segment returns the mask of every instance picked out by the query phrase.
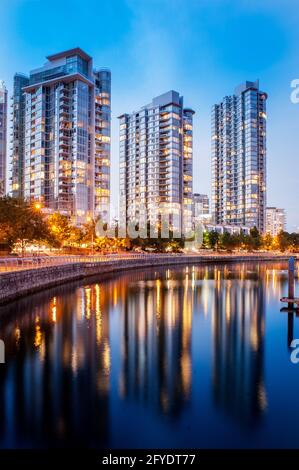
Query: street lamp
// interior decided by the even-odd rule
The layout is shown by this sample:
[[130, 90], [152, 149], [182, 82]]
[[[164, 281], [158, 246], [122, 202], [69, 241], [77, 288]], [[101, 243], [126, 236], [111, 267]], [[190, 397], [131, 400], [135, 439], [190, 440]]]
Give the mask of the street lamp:
[[[40, 202], [38, 201], [34, 203], [34, 208], [37, 212], [41, 212], [40, 211], [42, 208], [42, 206]], [[38, 248], [37, 255], [39, 255], [39, 242], [38, 244]]]

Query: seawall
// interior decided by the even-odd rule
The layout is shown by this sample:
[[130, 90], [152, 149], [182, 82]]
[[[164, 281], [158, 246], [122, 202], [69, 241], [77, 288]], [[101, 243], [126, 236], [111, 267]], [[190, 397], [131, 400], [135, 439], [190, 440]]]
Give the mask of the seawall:
[[5, 303], [35, 292], [78, 279], [83, 279], [89, 276], [99, 275], [107, 273], [119, 273], [126, 270], [133, 269], [138, 269], [156, 266], [171, 266], [191, 264], [221, 263], [274, 261], [288, 261], [288, 256], [267, 255], [263, 256], [259, 255], [242, 256], [224, 255], [199, 256], [191, 255], [146, 255], [148, 256], [133, 259], [128, 257], [108, 259], [103, 262], [77, 262], [60, 265], [53, 265], [31, 269], [26, 269], [18, 271], [4, 272], [0, 273], [0, 303]]

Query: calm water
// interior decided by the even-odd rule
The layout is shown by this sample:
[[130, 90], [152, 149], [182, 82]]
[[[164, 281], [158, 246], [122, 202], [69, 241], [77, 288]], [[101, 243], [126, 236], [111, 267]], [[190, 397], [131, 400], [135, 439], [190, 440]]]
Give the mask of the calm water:
[[232, 265], [137, 271], [106, 280], [93, 279], [52, 289], [0, 308], [0, 337], [6, 344], [6, 365], [0, 365], [0, 447], [30, 448], [55, 446], [64, 447], [189, 447], [193, 448], [224, 447], [299, 447], [299, 365], [291, 364], [289, 343], [292, 337], [299, 338], [299, 319], [280, 312], [279, 298], [287, 292], [287, 279], [283, 264], [237, 265]]

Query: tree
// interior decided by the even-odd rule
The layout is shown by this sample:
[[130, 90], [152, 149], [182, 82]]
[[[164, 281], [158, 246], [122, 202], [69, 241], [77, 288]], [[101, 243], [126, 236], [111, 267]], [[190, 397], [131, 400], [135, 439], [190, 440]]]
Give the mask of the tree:
[[290, 236], [288, 232], [282, 231], [277, 235], [276, 239], [279, 250], [283, 252], [287, 250], [289, 248], [290, 242]]
[[213, 231], [208, 232], [208, 241], [210, 248], [212, 248], [214, 250], [218, 248], [219, 238], [220, 240], [220, 233], [215, 230], [211, 230]]
[[240, 230], [240, 232], [238, 236], [239, 244], [239, 248], [245, 248], [246, 246], [246, 237], [247, 237], [243, 230]]
[[233, 246], [233, 242], [232, 237], [230, 233], [225, 231], [223, 234], [221, 234], [219, 242], [222, 249], [229, 250], [231, 250]]
[[253, 249], [257, 250], [261, 248], [262, 246], [262, 237], [257, 227], [253, 227], [255, 228], [250, 229], [250, 235], [252, 239], [253, 247]]
[[94, 243], [95, 247], [95, 251], [103, 252], [104, 251], [118, 251], [122, 250], [126, 251], [126, 250], [130, 249], [130, 243], [129, 239], [125, 238], [117, 238], [101, 237], [97, 237]]
[[220, 245], [222, 249], [231, 250], [235, 249], [240, 247], [241, 243], [241, 239], [240, 234], [235, 233], [233, 234], [229, 234], [231, 233], [225, 231], [220, 237]]
[[79, 227], [72, 225], [70, 219], [66, 216], [58, 212], [51, 214], [48, 218], [48, 223], [49, 229], [55, 238], [60, 247], [80, 247], [81, 244], [84, 238], [85, 233], [83, 229]]
[[54, 213], [49, 216], [48, 219], [48, 224], [49, 228], [61, 246], [67, 243], [71, 237], [72, 227], [68, 218], [64, 215], [58, 212], [59, 213]]
[[249, 235], [245, 235], [244, 240], [245, 247], [249, 250], [257, 250], [261, 248], [262, 246], [262, 238], [257, 228], [255, 227], [251, 229], [250, 228], [250, 233]]
[[[146, 232], [148, 237], [144, 238], [139, 237], [130, 239], [130, 241], [132, 248], [138, 248], [145, 251], [152, 251], [164, 253], [165, 252], [180, 252], [184, 247], [185, 240], [184, 237], [179, 238], [175, 238], [173, 231], [169, 228], [168, 237], [166, 238], [162, 237], [162, 231], [160, 225], [158, 225], [155, 231], [152, 226], [151, 228], [150, 222], [148, 222]], [[138, 224], [136, 224], [136, 231], [138, 228]], [[155, 236], [151, 236], [152, 233], [157, 235]]]
[[182, 244], [180, 239], [176, 240], [174, 239], [170, 241], [169, 241], [167, 245], [165, 247], [165, 251], [168, 252], [174, 253], [178, 253], [182, 252]]
[[289, 235], [289, 249], [291, 249], [293, 251], [297, 251], [299, 248], [299, 234], [297, 233], [292, 233], [290, 234]]
[[70, 235], [68, 241], [69, 245], [71, 246], [80, 247], [82, 244], [84, 236], [84, 232], [83, 232], [82, 228], [76, 226], [72, 226]]
[[263, 247], [268, 251], [270, 251], [272, 249], [273, 245], [273, 238], [270, 233], [266, 233], [266, 234], [263, 238]]
[[20, 198], [13, 198], [9, 196], [6, 196], [0, 199], [0, 239], [1, 243], [6, 243], [11, 251], [17, 242], [20, 242], [22, 251], [22, 255], [24, 255], [26, 246], [28, 244], [42, 241], [52, 243], [54, 242], [54, 240], [44, 216], [40, 210], [36, 210], [34, 206], [28, 202]]
[[209, 246], [209, 233], [208, 231], [204, 231], [203, 236], [202, 248], [208, 248]]

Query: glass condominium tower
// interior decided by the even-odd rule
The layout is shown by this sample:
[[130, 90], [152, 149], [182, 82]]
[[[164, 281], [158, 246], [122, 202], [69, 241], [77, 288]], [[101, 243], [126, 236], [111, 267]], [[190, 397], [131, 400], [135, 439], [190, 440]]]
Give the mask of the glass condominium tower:
[[24, 124], [16, 119], [16, 124], [24, 133], [23, 138], [24, 152], [19, 152], [19, 158], [22, 163], [16, 157], [13, 166], [22, 168], [22, 177], [20, 181], [23, 196], [28, 200], [40, 202], [49, 212], [56, 211], [71, 217], [75, 224], [83, 224], [91, 217], [96, 218], [100, 216], [107, 222], [109, 218], [110, 192], [110, 166], [111, 72], [106, 69], [94, 70], [91, 57], [79, 48], [48, 56], [46, 64], [41, 68], [31, 71], [28, 82], [22, 89], [21, 97], [24, 102], [24, 114], [20, 113], [19, 118], [24, 117]]
[[0, 197], [6, 195], [6, 157], [7, 151], [6, 153], [7, 139], [7, 91], [4, 82], [0, 80]]
[[192, 169], [193, 147], [193, 117], [194, 111], [183, 107], [183, 98], [177, 91], [170, 91], [153, 99], [152, 103], [131, 114], [124, 114], [119, 117], [120, 129], [120, 216], [121, 224], [126, 224], [130, 221], [147, 221], [153, 226], [157, 226], [162, 215], [169, 216], [170, 225], [176, 230], [182, 229], [187, 234], [192, 228]]
[[212, 111], [212, 211], [215, 224], [246, 226], [251, 228], [256, 226], [261, 232], [265, 232], [266, 184], [266, 106], [267, 94], [259, 90], [259, 82], [246, 82], [235, 89], [234, 95], [225, 97], [221, 103], [213, 106]]
[[12, 131], [11, 136], [11, 146], [10, 153], [11, 157], [10, 162], [10, 192], [13, 197], [24, 197], [24, 175], [25, 153], [25, 95], [23, 88], [29, 84], [29, 78], [25, 75], [18, 73], [14, 75], [13, 86], [13, 90], [11, 110]]

